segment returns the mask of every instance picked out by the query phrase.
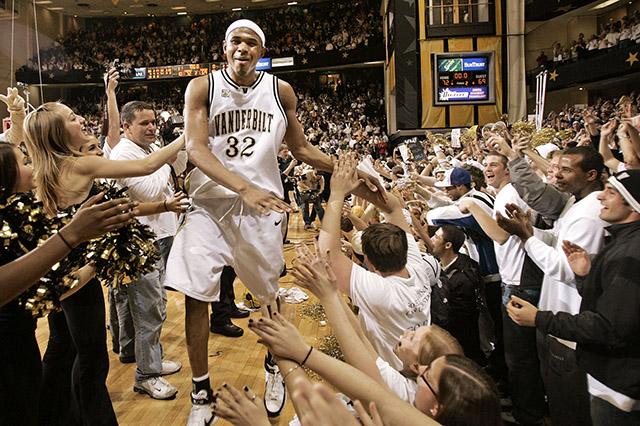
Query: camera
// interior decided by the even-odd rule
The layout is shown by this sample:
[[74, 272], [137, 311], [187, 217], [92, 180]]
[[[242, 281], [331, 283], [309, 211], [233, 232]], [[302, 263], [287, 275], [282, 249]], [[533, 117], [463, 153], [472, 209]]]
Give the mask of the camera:
[[130, 79], [134, 77], [135, 75], [135, 71], [132, 67], [123, 65], [121, 64], [119, 59], [115, 59], [111, 68], [111, 69], [115, 69], [119, 74], [121, 79]]

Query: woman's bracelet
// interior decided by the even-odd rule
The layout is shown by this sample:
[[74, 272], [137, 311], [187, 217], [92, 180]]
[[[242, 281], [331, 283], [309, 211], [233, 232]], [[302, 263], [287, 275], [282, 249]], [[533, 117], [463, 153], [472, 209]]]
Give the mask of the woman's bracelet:
[[309, 358], [311, 353], [313, 349], [312, 345], [304, 359], [300, 364], [300, 366], [304, 366], [304, 365]]
[[167, 212], [169, 211], [167, 205], [167, 201], [165, 200], [164, 199], [163, 203], [165, 211]]
[[73, 250], [73, 248], [63, 236], [60, 231], [57, 234], [68, 248], [70, 249], [68, 250]]
[[297, 364], [296, 365], [288, 370], [282, 377], [283, 377], [283, 381], [286, 380], [286, 377], [295, 370], [299, 368], [301, 366]]

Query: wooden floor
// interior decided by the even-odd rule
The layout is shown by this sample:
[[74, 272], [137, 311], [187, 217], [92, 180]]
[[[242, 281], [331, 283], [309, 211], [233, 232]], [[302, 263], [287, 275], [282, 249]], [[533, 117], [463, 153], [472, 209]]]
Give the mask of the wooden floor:
[[[167, 318], [162, 331], [161, 339], [166, 359], [182, 362], [183, 367], [180, 372], [166, 377], [179, 391], [175, 400], [163, 401], [154, 400], [147, 396], [133, 392], [135, 364], [121, 364], [117, 355], [111, 351], [110, 337], [108, 340], [110, 368], [107, 385], [120, 426], [141, 425], [185, 426], [191, 406], [189, 395], [191, 388], [191, 370], [189, 366], [184, 330], [184, 296], [180, 293], [168, 291]], [[218, 388], [224, 380], [239, 388], [246, 385], [250, 387], [260, 395], [264, 394], [264, 369], [263, 364], [266, 351], [262, 345], [256, 343], [257, 336], [247, 328], [248, 319], [232, 320], [246, 331], [241, 338], [232, 338], [211, 334], [209, 340], [209, 362], [212, 388]], [[332, 333], [328, 325], [323, 327], [316, 321], [296, 316], [296, 324], [309, 343], [313, 344], [315, 338]], [[304, 231], [304, 225], [300, 213], [293, 213], [291, 217], [288, 239], [293, 243], [301, 241], [310, 244], [317, 232]], [[41, 352], [44, 353], [49, 332], [46, 320], [41, 319], [38, 323], [37, 336]], [[280, 418], [272, 424], [287, 425], [295, 413], [289, 399]], [[295, 254], [292, 244], [287, 244], [284, 249], [287, 266], [291, 267], [291, 260]], [[291, 277], [288, 275], [280, 280], [280, 287], [291, 287]], [[244, 286], [236, 279], [235, 287], [237, 299], [241, 296]], [[259, 318], [260, 312], [251, 313], [251, 318]], [[311, 295], [306, 303], [318, 301]], [[220, 420], [217, 424], [224, 425], [229, 423]]]

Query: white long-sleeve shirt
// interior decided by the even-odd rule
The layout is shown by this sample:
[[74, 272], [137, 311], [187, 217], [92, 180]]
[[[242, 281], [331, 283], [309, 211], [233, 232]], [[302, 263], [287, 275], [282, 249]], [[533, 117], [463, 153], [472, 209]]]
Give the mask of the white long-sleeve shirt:
[[[141, 202], [155, 202], [164, 201], [170, 198], [174, 193], [171, 183], [171, 167], [165, 164], [153, 173], [146, 176], [116, 179], [116, 183], [120, 187], [128, 186], [127, 193], [133, 200]], [[151, 227], [158, 239], [174, 236], [177, 231], [178, 221], [178, 215], [172, 212], [167, 212], [159, 214], [139, 217], [140, 222]], [[146, 150], [139, 146], [129, 139], [123, 138], [112, 150], [109, 156], [110, 160], [132, 160], [145, 158], [148, 154]], [[186, 167], [186, 152], [180, 152], [176, 161], [173, 166], [176, 174], [180, 174]], [[151, 150], [154, 151], [158, 149], [155, 145], [150, 145]]]
[[[581, 299], [576, 287], [575, 276], [562, 249], [563, 240], [571, 241], [581, 247], [590, 255], [595, 255], [600, 249], [604, 242], [604, 227], [609, 225], [598, 217], [602, 207], [597, 198], [600, 191], [594, 191], [577, 202], [574, 197], [570, 198], [552, 230], [542, 230], [534, 229], [534, 237], [529, 238], [525, 244], [525, 249], [530, 257], [545, 274], [544, 276], [539, 305], [540, 310], [578, 314], [580, 309]], [[558, 339], [558, 340], [575, 350], [576, 343]]]

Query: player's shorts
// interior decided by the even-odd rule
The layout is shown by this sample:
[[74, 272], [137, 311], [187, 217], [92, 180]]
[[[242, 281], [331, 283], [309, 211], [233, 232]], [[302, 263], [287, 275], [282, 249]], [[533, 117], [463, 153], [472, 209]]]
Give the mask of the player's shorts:
[[225, 265], [229, 265], [233, 267], [238, 277], [253, 294], [259, 297], [273, 297], [278, 289], [278, 280], [284, 266], [282, 233], [281, 228], [284, 214], [273, 212], [267, 217], [250, 207], [239, 197], [234, 198], [202, 199], [194, 199], [193, 210], [188, 213], [184, 225], [176, 234], [167, 264], [164, 286], [177, 290], [194, 299], [206, 302], [219, 301], [220, 287], [220, 276]]

